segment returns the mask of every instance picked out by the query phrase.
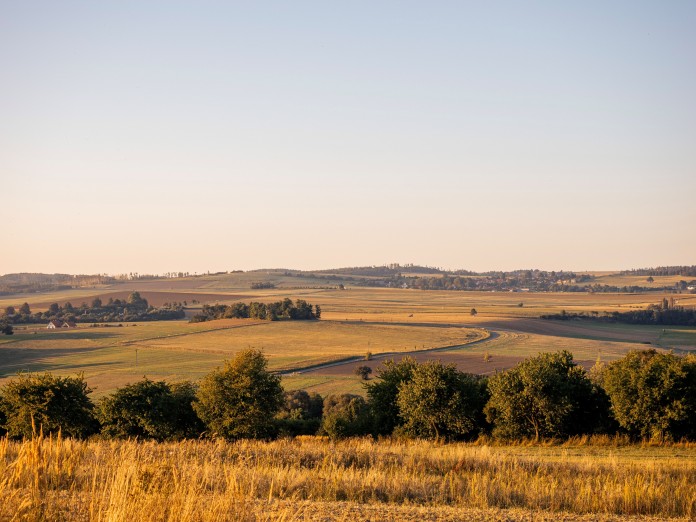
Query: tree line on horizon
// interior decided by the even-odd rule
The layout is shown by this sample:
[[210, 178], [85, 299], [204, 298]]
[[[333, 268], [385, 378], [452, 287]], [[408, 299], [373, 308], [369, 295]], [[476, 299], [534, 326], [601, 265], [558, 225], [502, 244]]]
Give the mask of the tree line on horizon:
[[[696, 280], [689, 281], [683, 280], [671, 286], [654, 286], [650, 280], [648, 285], [628, 285], [620, 286], [591, 283], [596, 278], [589, 274], [580, 274], [570, 271], [550, 271], [535, 269], [478, 272], [469, 270], [449, 270], [421, 265], [392, 263], [392, 264], [310, 271], [278, 269], [284, 276], [325, 280], [331, 282], [349, 282], [358, 286], [389, 287], [402, 287], [435, 290], [475, 290], [484, 291], [493, 290], [504, 291], [527, 288], [531, 291], [550, 291], [569, 292], [586, 291], [598, 293], [603, 292], [648, 292], [652, 291], [679, 292], [685, 291], [685, 286], [696, 284]], [[160, 274], [142, 274], [135, 272], [112, 275], [105, 274], [83, 275], [28, 273], [16, 273], [0, 275], [0, 295], [55, 291], [128, 281], [135, 281], [231, 274], [244, 272], [238, 269], [211, 273], [167, 272]], [[655, 276], [671, 276], [696, 277], [696, 265], [688, 266], [667, 266], [619, 271], [620, 275], [639, 275], [651, 278]], [[257, 282], [253, 285], [274, 284], [265, 282]], [[260, 272], [268, 270], [252, 270], [248, 273]], [[421, 274], [406, 277], [402, 274]]]
[[540, 315], [540, 319], [553, 320], [591, 320], [604, 322], [647, 325], [665, 325], [688, 326], [696, 326], [696, 309], [676, 305], [674, 298], [664, 299], [660, 303], [650, 305], [644, 310], [632, 310], [624, 312], [613, 311], [601, 313], [596, 311], [588, 312], [568, 312], [564, 309], [560, 313]]
[[353, 436], [392, 436], [442, 441], [471, 440], [486, 434], [502, 440], [545, 440], [597, 434], [621, 434], [636, 440], [696, 440], [696, 358], [651, 350], [629, 352], [625, 357], [607, 364], [598, 364], [589, 372], [576, 364], [568, 351], [544, 353], [526, 359], [514, 367], [489, 377], [460, 372], [454, 364], [445, 365], [437, 361], [419, 363], [408, 357], [398, 362], [388, 360], [377, 372], [377, 378], [365, 384], [367, 398], [349, 394], [320, 395], [302, 390], [284, 392], [279, 376], [269, 371], [262, 351], [251, 349], [243, 351], [196, 383], [143, 380], [120, 388], [93, 404], [84, 377], [58, 377], [51, 374], [21, 374], [0, 388], [0, 430], [13, 439], [29, 438], [39, 430], [46, 434], [59, 432], [68, 437], [138, 438], [162, 441], [204, 437], [230, 440], [318, 434], [334, 439]]

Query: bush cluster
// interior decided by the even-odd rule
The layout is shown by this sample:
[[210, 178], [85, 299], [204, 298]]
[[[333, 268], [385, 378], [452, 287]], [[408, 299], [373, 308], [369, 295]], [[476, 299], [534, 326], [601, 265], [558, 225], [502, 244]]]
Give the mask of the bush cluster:
[[569, 351], [546, 353], [526, 359], [513, 368], [488, 378], [458, 371], [455, 366], [433, 361], [420, 364], [411, 358], [387, 362], [377, 370], [377, 378], [365, 384], [367, 398], [348, 394], [322, 396], [302, 390], [284, 393], [279, 376], [268, 371], [266, 358], [260, 351], [251, 349], [239, 353], [235, 358], [206, 376], [199, 384], [144, 380], [124, 387], [94, 403], [87, 397], [90, 392], [83, 378], [24, 374], [0, 388], [0, 430], [13, 438], [26, 438], [39, 431], [81, 437], [97, 434], [102, 437], [151, 439], [160, 441], [202, 437], [235, 439], [322, 434], [334, 439], [362, 435], [428, 438], [442, 441], [471, 439], [487, 433], [502, 439], [548, 439], [600, 433], [621, 433], [635, 439], [671, 440], [696, 439], [696, 358], [651, 350], [630, 352], [623, 358], [606, 365], [598, 365], [589, 372], [575, 364]]

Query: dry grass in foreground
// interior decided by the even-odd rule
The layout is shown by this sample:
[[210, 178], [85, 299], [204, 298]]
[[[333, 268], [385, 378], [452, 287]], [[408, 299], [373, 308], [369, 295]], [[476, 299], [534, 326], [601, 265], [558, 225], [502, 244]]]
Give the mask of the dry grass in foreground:
[[696, 515], [696, 449], [693, 445], [647, 446], [586, 445], [586, 441], [557, 446], [494, 446], [463, 444], [436, 445], [428, 442], [374, 442], [365, 438], [334, 443], [312, 438], [268, 442], [248, 441], [233, 443], [193, 441], [161, 444], [126, 441], [82, 441], [39, 437], [20, 443], [0, 439], [0, 520], [189, 521], [237, 520], [507, 520], [663, 520], [669, 518], [693, 519]]

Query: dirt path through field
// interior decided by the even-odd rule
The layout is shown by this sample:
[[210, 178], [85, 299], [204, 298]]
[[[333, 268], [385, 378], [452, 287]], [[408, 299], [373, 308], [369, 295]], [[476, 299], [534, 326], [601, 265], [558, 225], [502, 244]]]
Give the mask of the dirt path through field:
[[[374, 354], [368, 361], [362, 356], [357, 356], [348, 358], [333, 362], [279, 371], [278, 375], [284, 375], [301, 374], [311, 372], [324, 373], [321, 371], [334, 367], [353, 364], [354, 365], [362, 361], [369, 362], [380, 361], [393, 358], [402, 358], [406, 356], [421, 356], [438, 352], [457, 350], [493, 340], [500, 335], [496, 332], [488, 332], [488, 336], [473, 341], [468, 343], [419, 350], [383, 352], [378, 354]], [[395, 323], [388, 323], [392, 325]]]

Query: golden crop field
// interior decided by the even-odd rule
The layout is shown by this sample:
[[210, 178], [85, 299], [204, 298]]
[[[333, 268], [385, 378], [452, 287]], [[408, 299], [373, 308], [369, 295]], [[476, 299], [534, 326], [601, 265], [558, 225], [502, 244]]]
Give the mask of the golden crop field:
[[131, 441], [81, 441], [39, 437], [22, 442], [0, 441], [0, 520], [110, 521], [115, 520], [202, 522], [222, 520], [259, 521], [315, 521], [338, 520], [441, 521], [477, 520], [524, 521], [687, 521], [696, 517], [696, 447], [688, 444], [649, 446], [625, 445], [619, 438], [575, 439], [562, 444], [500, 446], [487, 441], [438, 445], [431, 442], [359, 439], [331, 442], [314, 437], [263, 441], [154, 443]]
[[99, 328], [81, 327], [75, 329], [51, 331], [41, 327], [18, 329], [16, 335], [0, 337], [0, 381], [9, 379], [19, 371], [49, 371], [59, 374], [83, 373], [97, 397], [145, 375], [151, 378], [168, 380], [199, 379], [241, 350], [250, 347], [261, 348], [268, 358], [270, 370], [289, 370], [364, 355], [369, 351], [377, 354], [459, 346], [487, 337], [487, 331], [477, 328], [385, 325], [366, 323], [349, 324], [330, 321], [273, 322], [230, 319], [191, 324], [186, 321], [170, 321], [130, 323], [122, 327]]
[[[77, 303], [97, 296], [122, 295], [134, 290], [156, 303], [188, 300], [191, 315], [201, 304], [257, 300], [267, 302], [285, 298], [304, 299], [323, 308], [321, 321], [283, 321], [221, 320], [194, 324], [182, 321], [126, 323], [123, 327], [91, 328], [84, 324], [73, 330], [49, 331], [40, 326], [28, 327], [18, 325], [14, 336], [0, 336], [0, 383], [21, 371], [49, 371], [60, 374], [83, 373], [97, 397], [143, 377], [168, 380], [199, 379], [241, 349], [252, 347], [264, 350], [272, 370], [285, 371], [283, 379], [286, 389], [306, 388], [324, 394], [334, 392], [364, 393], [361, 380], [352, 373], [359, 359], [371, 351], [374, 360], [363, 362], [375, 371], [386, 358], [412, 354], [419, 360], [436, 359], [457, 364], [461, 370], [488, 374], [511, 367], [525, 357], [544, 351], [570, 350], [582, 365], [591, 366], [597, 359], [607, 362], [620, 357], [630, 350], [651, 347], [680, 350], [696, 349], [696, 329], [684, 327], [657, 327], [573, 321], [545, 321], [537, 318], [544, 313], [636, 310], [660, 301], [662, 294], [615, 294], [429, 291], [371, 288], [298, 288], [313, 281], [270, 272], [264, 275], [257, 272], [167, 280], [137, 281], [96, 288], [2, 298], [0, 306], [19, 305], [25, 298], [36, 309], [55, 301]], [[279, 285], [275, 289], [250, 290], [250, 283], [266, 277]], [[696, 304], [696, 295], [682, 294], [677, 298], [685, 304]], [[342, 361], [346, 364], [308, 369], [312, 366]]]
[[604, 284], [614, 286], [633, 286], [656, 287], [671, 286], [681, 281], [690, 281], [695, 278], [692, 277], [678, 275], [664, 276], [653, 276], [653, 283], [647, 282], [647, 276], [631, 275], [625, 275], [613, 273], [598, 275], [598, 277], [591, 283]]

